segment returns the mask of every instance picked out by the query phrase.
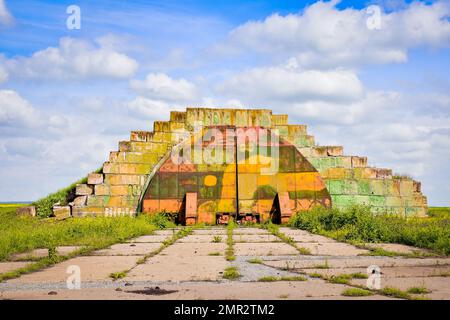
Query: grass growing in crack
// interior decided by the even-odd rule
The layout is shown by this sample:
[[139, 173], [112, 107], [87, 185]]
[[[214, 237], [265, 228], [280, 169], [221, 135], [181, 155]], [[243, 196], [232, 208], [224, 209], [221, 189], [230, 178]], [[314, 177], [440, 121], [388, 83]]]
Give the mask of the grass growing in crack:
[[127, 273], [127, 271], [123, 271], [119, 272], [116, 272], [110, 273], [109, 277], [113, 279], [114, 280], [116, 280], [126, 277]]
[[226, 255], [226, 260], [229, 261], [234, 261], [235, 259], [234, 250], [233, 246], [234, 246], [233, 234], [233, 230], [235, 227], [236, 226], [232, 218], [231, 217], [227, 226], [227, 248], [225, 253]]
[[254, 264], [262, 264], [263, 261], [259, 258], [253, 258], [246, 261], [249, 263]]
[[324, 264], [316, 265], [315, 264], [314, 268], [319, 269], [329, 269], [330, 267], [328, 263], [328, 260], [325, 260]]
[[279, 279], [278, 277], [272, 276], [265, 276], [258, 279], [259, 282], [271, 282], [278, 281]]
[[408, 293], [401, 290], [397, 288], [391, 287], [386, 287], [378, 291], [381, 294], [387, 296], [403, 299], [410, 299], [412, 298]]
[[279, 226], [274, 224], [270, 221], [268, 223], [264, 224], [261, 225], [261, 227], [267, 230], [273, 235], [279, 238], [284, 242], [290, 245], [296, 249], [300, 254], [305, 255], [309, 255], [311, 254], [310, 250], [306, 248], [298, 247], [295, 241], [292, 237], [288, 236], [287, 236], [283, 233], [279, 231]]
[[220, 256], [221, 255], [220, 252], [211, 252], [207, 254], [210, 256]]
[[318, 273], [312, 273], [308, 275], [312, 278], [322, 278], [322, 274]]
[[239, 272], [238, 271], [237, 267], [233, 266], [226, 268], [223, 274], [223, 278], [225, 279], [232, 280], [238, 279], [240, 276]]
[[368, 277], [368, 275], [363, 273], [352, 273], [351, 276], [353, 279], [367, 279]]
[[220, 236], [214, 236], [212, 242], [214, 243], [218, 243], [222, 242], [222, 237]]
[[281, 299], [286, 299], [290, 296], [287, 294], [282, 294], [278, 297]]
[[266, 282], [285, 281], [306, 281], [307, 279], [306, 277], [302, 276], [284, 276], [280, 277], [272, 276], [265, 276], [258, 279], [259, 282]]
[[370, 296], [374, 294], [372, 291], [367, 290], [359, 288], [351, 288], [344, 290], [342, 293], [343, 296], [355, 297], [364, 296]]
[[330, 277], [328, 279], [329, 282], [335, 284], [348, 284], [351, 279], [352, 279], [351, 275], [345, 274], [341, 274], [343, 275], [333, 275]]
[[406, 292], [410, 294], [426, 294], [431, 292], [432, 291], [424, 287], [410, 287]]
[[282, 276], [281, 278], [280, 276], [280, 281], [306, 281], [307, 279], [306, 277], [302, 276]]

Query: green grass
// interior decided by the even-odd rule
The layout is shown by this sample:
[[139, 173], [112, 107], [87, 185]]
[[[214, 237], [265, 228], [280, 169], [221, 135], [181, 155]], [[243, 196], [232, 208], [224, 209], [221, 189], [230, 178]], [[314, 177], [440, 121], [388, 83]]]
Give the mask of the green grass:
[[322, 278], [322, 274], [318, 273], [312, 273], [308, 275], [312, 278]]
[[258, 279], [259, 282], [266, 282], [285, 281], [306, 281], [307, 279], [306, 277], [302, 276], [284, 276], [280, 277], [272, 276], [265, 276]]
[[412, 294], [426, 294], [431, 292], [430, 290], [424, 287], [412, 287], [407, 290], [407, 293]]
[[113, 279], [113, 280], [117, 280], [123, 278], [127, 275], [127, 271], [123, 271], [119, 272], [115, 272], [110, 274], [109, 277]]
[[338, 284], [348, 284], [352, 278], [351, 275], [346, 274], [342, 274], [340, 275], [333, 275], [327, 280], [331, 283]]
[[[40, 217], [49, 217], [52, 213], [53, 205], [59, 202], [62, 205], [66, 205], [75, 198], [75, 189], [77, 184], [83, 184], [87, 182], [87, 177], [86, 177], [74, 183], [65, 188], [59, 190], [49, 195], [34, 202], [33, 205], [36, 206], [37, 215]], [[102, 173], [102, 168], [95, 170], [96, 173]]]
[[210, 256], [220, 256], [221, 255], [220, 252], [211, 252], [207, 254]]
[[[0, 205], [0, 261], [6, 260], [13, 254], [27, 252], [39, 248], [49, 248], [50, 251], [58, 246], [67, 246], [71, 245], [95, 247], [102, 247], [134, 237], [150, 233], [158, 228], [154, 225], [154, 220], [158, 218], [141, 215], [136, 218], [130, 217], [114, 217], [79, 218], [67, 219], [63, 221], [57, 221], [53, 219], [40, 219], [36, 217], [27, 217], [17, 216], [15, 212], [16, 206], [8, 206]], [[168, 222], [165, 226], [169, 226]]]
[[428, 210], [428, 214], [430, 217], [439, 218], [445, 218], [449, 219], [450, 217], [450, 207], [429, 207]]
[[249, 263], [254, 264], [262, 264], [263, 261], [259, 258], [253, 258], [246, 261]]
[[328, 263], [328, 260], [324, 260], [326, 261], [323, 264], [315, 265], [314, 268], [319, 269], [329, 269], [330, 267]]
[[240, 276], [239, 272], [238, 271], [237, 267], [231, 266], [233, 267], [227, 267], [224, 272], [223, 274], [223, 278], [225, 279], [232, 280], [238, 279]]
[[281, 278], [280, 276], [280, 281], [306, 281], [307, 279], [306, 277], [302, 276], [282, 276]]
[[220, 236], [214, 236], [212, 242], [213, 243], [221, 243], [222, 241], [222, 237]]
[[366, 243], [375, 243], [379, 242], [392, 243], [398, 243], [430, 249], [440, 254], [450, 255], [450, 218], [448, 214], [443, 214], [441, 210], [434, 209], [434, 216], [426, 218], [412, 217], [407, 218], [394, 215], [384, 214], [371, 214], [369, 207], [359, 206], [354, 206], [344, 210], [332, 209], [317, 207], [307, 212], [303, 212], [292, 217], [290, 221], [290, 226], [306, 230], [334, 238], [340, 241]]
[[343, 296], [355, 297], [364, 296], [370, 296], [374, 294], [372, 291], [367, 290], [359, 288], [351, 288], [344, 290], [342, 293]]
[[298, 247], [295, 241], [292, 237], [287, 236], [283, 233], [279, 231], [279, 226], [269, 221], [269, 222], [262, 224], [261, 223], [261, 228], [268, 230], [271, 234], [279, 238], [284, 242], [290, 245], [299, 251], [300, 254], [305, 255], [310, 255], [311, 253], [309, 249], [301, 247]]
[[279, 280], [279, 278], [274, 276], [266, 276], [259, 278], [258, 281], [261, 282], [274, 282]]
[[397, 288], [390, 287], [386, 287], [378, 291], [381, 294], [387, 296], [403, 299], [411, 299], [411, 297], [408, 293], [401, 290]]

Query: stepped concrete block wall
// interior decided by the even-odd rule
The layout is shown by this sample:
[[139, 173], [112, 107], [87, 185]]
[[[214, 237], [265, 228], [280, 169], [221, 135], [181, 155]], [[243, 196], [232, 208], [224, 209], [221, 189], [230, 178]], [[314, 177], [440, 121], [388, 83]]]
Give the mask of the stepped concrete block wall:
[[171, 111], [169, 121], [154, 121], [153, 131], [131, 131], [130, 140], [119, 142], [118, 150], [110, 153], [109, 160], [104, 163], [102, 173], [89, 175], [87, 183], [76, 187], [76, 199], [71, 203], [72, 216], [98, 216], [135, 215], [139, 208], [139, 202], [145, 192], [145, 186], [150, 174], [175, 145], [181, 142], [188, 132], [194, 132], [197, 126], [229, 125], [239, 127], [261, 126], [277, 132], [279, 136], [293, 144], [299, 151], [318, 171], [325, 182], [332, 200], [332, 207], [345, 208], [354, 204], [361, 204], [370, 206], [374, 213], [390, 213], [421, 216], [426, 214], [427, 201], [421, 192], [421, 184], [407, 177], [395, 177], [390, 169], [370, 167], [366, 156], [345, 155], [343, 146], [322, 146], [316, 145], [314, 137], [308, 134], [306, 125], [288, 124], [288, 115], [276, 115], [267, 109], [233, 109], [187, 108], [186, 111]]

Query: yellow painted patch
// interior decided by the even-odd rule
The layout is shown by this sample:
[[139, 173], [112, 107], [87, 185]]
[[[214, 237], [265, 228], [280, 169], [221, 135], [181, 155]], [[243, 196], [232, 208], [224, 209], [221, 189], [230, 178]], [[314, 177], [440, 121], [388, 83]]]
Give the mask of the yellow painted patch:
[[204, 185], [207, 186], [215, 186], [217, 183], [217, 177], [213, 175], [207, 175], [206, 177], [205, 175], [204, 181]]

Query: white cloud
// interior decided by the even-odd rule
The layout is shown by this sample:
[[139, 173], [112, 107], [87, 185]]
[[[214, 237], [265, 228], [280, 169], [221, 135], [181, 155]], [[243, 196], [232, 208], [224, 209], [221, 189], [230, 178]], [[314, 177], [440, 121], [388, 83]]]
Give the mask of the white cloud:
[[160, 100], [156, 100], [148, 99], [144, 97], [139, 96], [134, 99], [126, 104], [127, 108], [131, 111], [131, 114], [140, 117], [146, 117], [150, 120], [167, 119], [170, 114], [170, 111], [177, 109], [172, 104], [172, 106], [165, 102]]
[[198, 97], [198, 92], [196, 86], [192, 83], [183, 78], [179, 79], [174, 79], [163, 73], [149, 73], [144, 80], [130, 80], [130, 87], [136, 92], [148, 98], [155, 100], [160, 100], [183, 103], [184, 102], [190, 102], [195, 101]]
[[49, 47], [43, 50], [35, 52], [31, 57], [19, 57], [3, 61], [4, 67], [9, 71], [10, 75], [18, 78], [35, 79], [53, 79], [57, 80], [99, 78], [109, 78], [124, 79], [132, 77], [137, 69], [138, 63], [131, 58], [108, 47], [98, 46], [94, 46], [88, 42], [81, 40], [68, 37], [60, 38], [59, 47]]
[[0, 66], [0, 84], [1, 84], [7, 81], [9, 77], [9, 75], [6, 69], [1, 65]]
[[381, 30], [370, 30], [366, 24], [366, 20], [370, 17], [364, 9], [359, 10], [348, 8], [340, 10], [335, 7], [338, 1], [314, 3], [298, 14], [289, 14], [284, 16], [274, 14], [261, 21], [252, 21], [239, 26], [230, 33], [229, 43], [224, 46], [224, 50], [228, 48], [245, 52], [250, 50], [270, 55], [278, 59], [284, 59], [294, 55], [302, 67], [330, 67], [346, 65], [359, 65], [369, 63], [395, 63], [407, 61], [408, 49], [424, 45], [440, 47], [450, 45], [450, 23], [447, 18], [450, 12], [450, 5], [441, 1], [430, 5], [418, 2], [412, 3], [403, 10], [393, 12], [381, 15]]
[[23, 98], [16, 92], [12, 90], [0, 90], [0, 129], [3, 127], [17, 126], [24, 127], [22, 126], [29, 127], [35, 126], [40, 123], [40, 118], [38, 113], [28, 101]]
[[254, 68], [232, 76], [228, 79], [218, 86], [218, 91], [225, 95], [242, 100], [246, 103], [253, 104], [257, 104], [287, 102], [296, 103], [308, 101], [320, 101], [347, 102], [359, 100], [364, 96], [364, 89], [357, 76], [351, 71], [338, 69], [329, 71], [306, 70], [305, 72], [294, 67], [291, 59], [288, 66], [258, 68]]
[[6, 6], [5, 0], [0, 0], [0, 25], [10, 26], [11, 25], [14, 23], [14, 19], [10, 12], [8, 10]]

